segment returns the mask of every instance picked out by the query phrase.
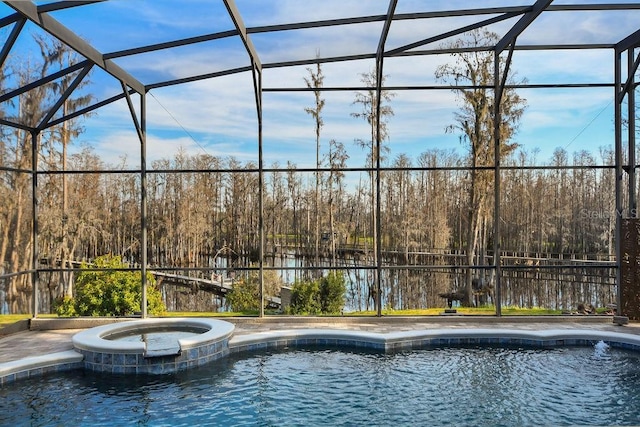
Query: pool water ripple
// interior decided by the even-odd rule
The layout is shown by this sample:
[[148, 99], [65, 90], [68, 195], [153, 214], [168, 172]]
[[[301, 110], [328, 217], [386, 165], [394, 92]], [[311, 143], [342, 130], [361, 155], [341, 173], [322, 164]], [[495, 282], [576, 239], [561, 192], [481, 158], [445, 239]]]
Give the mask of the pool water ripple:
[[13, 384], [0, 389], [0, 425], [188, 425], [273, 426], [358, 425], [376, 426], [445, 425], [527, 426], [550, 425], [640, 425], [640, 354], [617, 349], [596, 355], [593, 348], [567, 348], [537, 349], [509, 347], [449, 347], [387, 354], [315, 347], [308, 349], [237, 354], [202, 367], [166, 376], [116, 376], [82, 371], [57, 374]]

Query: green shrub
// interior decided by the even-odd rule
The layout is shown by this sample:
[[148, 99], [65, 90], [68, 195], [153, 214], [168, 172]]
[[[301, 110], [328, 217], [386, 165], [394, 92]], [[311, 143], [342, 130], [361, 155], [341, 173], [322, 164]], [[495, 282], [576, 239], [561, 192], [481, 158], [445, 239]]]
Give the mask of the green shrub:
[[[233, 288], [225, 297], [226, 305], [236, 312], [254, 312], [259, 311], [260, 305], [260, 296], [259, 292], [260, 284], [260, 276], [258, 271], [254, 271], [249, 274], [247, 278], [238, 280], [233, 284]], [[272, 270], [263, 271], [264, 291], [266, 295], [275, 295], [279, 294], [282, 284], [281, 280], [277, 272]]]
[[286, 311], [290, 314], [305, 315], [332, 314], [339, 314], [344, 306], [344, 297], [346, 290], [346, 286], [343, 274], [336, 272], [331, 272], [327, 275], [316, 280], [308, 280], [294, 283], [291, 293], [291, 304]]
[[326, 277], [321, 278], [320, 283], [320, 296], [321, 310], [323, 314], [339, 314], [343, 309], [345, 300], [346, 286], [344, 275], [340, 272], [331, 271]]
[[294, 283], [291, 293], [291, 304], [288, 310], [290, 314], [305, 315], [315, 315], [320, 314], [322, 308], [320, 298], [320, 286], [318, 280], [307, 280]]
[[259, 310], [260, 302], [258, 285], [249, 280], [240, 279], [234, 282], [232, 291], [228, 292], [225, 298], [225, 301], [228, 307], [237, 312], [246, 312]]
[[63, 296], [65, 297], [60, 297], [55, 299], [53, 308], [55, 313], [59, 316], [65, 316], [69, 317], [73, 316], [77, 316], [77, 313], [75, 309], [75, 299], [68, 296]]
[[[141, 285], [141, 273], [133, 271], [118, 271], [114, 269], [128, 267], [118, 256], [107, 255], [96, 258], [93, 265], [82, 264], [82, 269], [75, 281], [75, 299], [63, 298], [56, 306], [56, 312], [60, 315], [101, 316], [121, 316], [130, 315], [141, 311], [142, 292]], [[147, 272], [147, 309], [149, 314], [156, 315], [163, 314], [166, 310], [160, 292], [156, 286], [154, 277]], [[91, 267], [100, 269], [93, 271], [87, 270]]]

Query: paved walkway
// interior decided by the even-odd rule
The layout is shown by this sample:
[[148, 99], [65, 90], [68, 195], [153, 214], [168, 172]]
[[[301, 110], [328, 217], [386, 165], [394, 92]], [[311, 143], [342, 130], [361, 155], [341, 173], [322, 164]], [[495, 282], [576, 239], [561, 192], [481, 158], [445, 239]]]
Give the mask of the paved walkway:
[[[575, 329], [617, 332], [640, 335], [640, 323], [631, 323], [625, 326], [613, 325], [611, 318], [602, 318], [574, 316], [568, 317], [539, 318], [476, 316], [440, 316], [436, 317], [418, 317], [378, 318], [374, 317], [358, 318], [342, 317], [330, 318], [237, 318], [223, 319], [235, 324], [234, 336], [243, 335], [257, 332], [305, 328], [315, 328], [365, 331], [383, 333], [405, 331], [455, 328], [492, 328], [526, 330]], [[19, 332], [0, 338], [0, 364], [73, 349], [72, 338], [81, 328], [73, 329], [58, 329], [30, 330]]]

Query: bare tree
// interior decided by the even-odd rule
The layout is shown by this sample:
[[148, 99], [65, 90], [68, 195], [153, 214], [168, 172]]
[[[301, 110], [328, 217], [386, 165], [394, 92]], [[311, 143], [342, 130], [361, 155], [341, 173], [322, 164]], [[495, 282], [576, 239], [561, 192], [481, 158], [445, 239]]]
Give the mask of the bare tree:
[[[78, 236], [73, 233], [82, 225], [73, 223], [74, 219], [69, 213], [68, 182], [67, 175], [62, 173], [62, 202], [59, 226], [61, 236], [59, 249], [54, 251], [55, 255], [60, 258], [61, 266], [71, 268], [74, 255], [74, 250], [78, 243]], [[39, 48], [43, 61], [42, 70], [44, 76], [53, 68], [62, 69], [76, 64], [81, 60], [75, 52], [59, 40], [43, 36], [35, 36], [35, 40]], [[83, 132], [83, 128], [79, 125], [79, 118], [64, 121], [50, 133], [50, 144], [60, 145], [61, 168], [64, 173], [68, 168], [68, 145]], [[67, 98], [62, 105], [62, 115], [65, 116], [76, 111], [90, 103], [93, 97], [90, 93]], [[76, 77], [74, 73], [68, 73], [51, 85], [51, 97], [63, 96], [69, 88]], [[62, 294], [69, 297], [73, 296], [73, 274], [63, 272], [61, 276]], [[85, 77], [73, 94], [78, 94], [79, 90], [91, 83]]]
[[[321, 67], [320, 62], [316, 64], [315, 72], [312, 68], [307, 68], [308, 76], [304, 78], [307, 87], [313, 89], [315, 102], [313, 107], [304, 109], [307, 114], [311, 115], [314, 120], [316, 143], [316, 162], [315, 183], [315, 234], [314, 239], [315, 261], [316, 266], [319, 266], [320, 246], [320, 219], [322, 215], [320, 196], [320, 188], [322, 179], [322, 175], [320, 171], [321, 164], [320, 151], [320, 142], [321, 130], [323, 126], [322, 111], [326, 101], [321, 97], [324, 78]], [[319, 59], [319, 52], [315, 55]]]
[[[504, 73], [505, 61], [500, 59], [500, 70], [494, 70], [494, 57], [492, 52], [473, 50], [469, 52], [457, 52], [452, 54], [456, 61], [439, 66], [436, 71], [436, 78], [453, 86], [468, 85], [472, 88], [453, 88], [462, 103], [459, 111], [455, 113], [456, 124], [449, 126], [447, 130], [462, 132], [464, 142], [469, 145], [469, 173], [466, 240], [467, 265], [471, 266], [485, 261], [481, 258], [476, 260], [477, 251], [483, 252], [486, 245], [487, 227], [490, 207], [488, 203], [490, 191], [493, 185], [491, 172], [480, 168], [493, 165], [494, 151], [494, 121], [495, 117], [494, 98], [491, 90], [485, 89], [494, 85], [494, 72]], [[513, 152], [518, 145], [511, 141], [518, 127], [520, 119], [526, 106], [526, 100], [520, 97], [514, 89], [505, 88], [501, 99], [499, 131], [500, 135], [500, 154], [503, 158]], [[475, 48], [494, 45], [499, 39], [497, 34], [484, 30], [473, 30], [451, 44], [450, 48]], [[467, 272], [464, 304], [472, 305], [472, 285], [473, 273], [470, 267]], [[512, 74], [508, 82], [513, 83]]]
[[[360, 111], [351, 113], [352, 117], [366, 120], [370, 127], [370, 140], [357, 139], [356, 143], [362, 148], [368, 150], [367, 165], [370, 169], [369, 176], [369, 181], [371, 221], [369, 231], [372, 241], [373, 265], [377, 265], [377, 224], [378, 220], [376, 210], [377, 203], [376, 194], [376, 174], [374, 169], [378, 160], [383, 161], [382, 153], [388, 152], [388, 147], [381, 144], [388, 139], [388, 118], [394, 115], [393, 110], [389, 103], [396, 94], [385, 89], [380, 92], [380, 100], [379, 117], [377, 113], [378, 98], [377, 91], [377, 74], [375, 70], [370, 72], [361, 74], [361, 81], [368, 89], [364, 92], [356, 92], [353, 104], [359, 106]], [[373, 279], [369, 284], [369, 298], [375, 301], [374, 283]], [[387, 76], [382, 76], [381, 82], [383, 86]], [[376, 150], [378, 140], [381, 146]], [[377, 152], [380, 153], [381, 158], [377, 159]]]
[[[32, 151], [38, 153], [39, 159], [45, 162], [47, 168], [58, 169], [52, 135], [43, 133], [33, 134], [17, 128], [6, 135], [2, 145], [8, 156], [3, 156], [9, 165], [17, 171], [8, 175], [6, 185], [12, 195], [6, 199], [5, 207], [7, 214], [2, 217], [4, 224], [0, 225], [3, 235], [3, 242], [0, 246], [0, 260], [8, 265], [8, 271], [23, 271], [28, 270], [30, 259], [29, 253], [34, 249], [30, 238], [34, 225], [28, 215], [31, 208], [29, 197], [31, 196], [30, 181], [31, 176], [25, 171], [31, 170]], [[59, 83], [40, 85], [19, 95], [16, 99], [11, 101], [9, 109], [3, 115], [13, 121], [36, 129], [60, 96]], [[67, 47], [58, 46], [48, 50], [43, 50], [41, 58], [23, 60], [15, 57], [8, 66], [12, 79], [22, 86], [40, 79], [48, 75], [53, 67], [60, 66], [58, 62], [60, 56]], [[12, 277], [6, 292], [10, 301], [11, 313], [27, 311], [29, 290], [28, 275]], [[62, 222], [51, 219], [56, 213], [43, 204], [39, 213], [44, 225], [56, 226]], [[47, 233], [46, 229], [42, 236], [38, 236], [42, 247], [56, 253], [59, 246], [56, 240], [41, 241]], [[49, 182], [43, 180], [43, 191], [55, 192], [55, 179], [49, 177]], [[35, 38], [37, 43], [44, 43], [44, 39]]]
[[329, 224], [330, 235], [329, 239], [332, 264], [334, 267], [337, 263], [336, 256], [336, 234], [345, 235], [349, 232], [341, 226], [336, 226], [336, 206], [340, 207], [342, 205], [341, 200], [343, 196], [344, 190], [343, 186], [344, 174], [342, 170], [346, 165], [346, 161], [349, 157], [345, 150], [344, 145], [340, 142], [333, 139], [329, 141], [329, 150], [327, 156], [327, 162], [330, 169], [329, 176], [326, 184], [328, 196]]

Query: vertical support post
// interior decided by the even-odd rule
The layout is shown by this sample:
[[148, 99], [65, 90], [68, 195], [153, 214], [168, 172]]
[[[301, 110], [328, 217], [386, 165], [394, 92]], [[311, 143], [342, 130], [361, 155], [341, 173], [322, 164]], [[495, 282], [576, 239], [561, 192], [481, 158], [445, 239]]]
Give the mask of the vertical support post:
[[622, 305], [622, 274], [621, 270], [622, 260], [621, 242], [622, 238], [621, 228], [622, 224], [622, 180], [623, 176], [622, 161], [622, 99], [621, 52], [615, 49], [614, 64], [614, 72], [615, 76], [614, 93], [615, 143], [614, 141], [615, 159], [615, 228], [615, 250], [616, 262], [617, 308], [617, 315], [622, 315], [621, 311]]
[[147, 187], [146, 140], [146, 92], [139, 93], [140, 97], [140, 121], [138, 121], [133, 103], [129, 93], [129, 89], [124, 82], [121, 82], [122, 87], [140, 142], [140, 221], [141, 228], [140, 243], [140, 250], [141, 294], [141, 317], [146, 319], [147, 315], [147, 257]]
[[141, 242], [140, 248], [141, 254], [141, 284], [142, 288], [141, 303], [141, 317], [145, 319], [148, 315], [147, 304], [147, 266], [148, 262], [147, 255], [147, 248], [148, 244], [147, 239], [148, 235], [147, 230], [148, 226], [147, 215], [147, 174], [146, 153], [147, 149], [146, 138], [146, 94], [140, 94], [140, 131], [141, 153], [141, 164], [140, 181], [141, 196], [140, 200]]
[[628, 68], [627, 77], [630, 84], [627, 85], [628, 89], [627, 95], [628, 111], [628, 183], [629, 217], [637, 218], [636, 172], [636, 151], [635, 136], [636, 132], [635, 119], [635, 79], [636, 65], [634, 62], [634, 49], [630, 48], [627, 53], [628, 61]]
[[501, 255], [500, 251], [501, 233], [500, 221], [501, 211], [501, 136], [501, 110], [500, 106], [507, 81], [509, 71], [515, 46], [516, 39], [514, 37], [510, 43], [510, 47], [504, 69], [504, 75], [501, 76], [500, 59], [501, 49], [496, 49], [494, 53], [494, 128], [493, 132], [494, 136], [494, 221], [493, 225], [494, 239], [494, 270], [496, 286], [496, 316], [501, 317], [501, 299], [502, 291], [501, 268]]
[[258, 107], [258, 138], [259, 154], [258, 152], [259, 162], [259, 227], [260, 231], [259, 254], [260, 284], [260, 317], [264, 317], [265, 296], [264, 275], [265, 234], [264, 207], [264, 172], [263, 149], [263, 136], [262, 105], [262, 73], [257, 71], [257, 80], [256, 93], [259, 98]]
[[381, 55], [377, 58], [376, 65], [376, 109], [375, 113], [376, 127], [376, 140], [371, 142], [375, 144], [375, 173], [371, 176], [375, 176], [375, 188], [376, 192], [375, 201], [375, 214], [372, 219], [373, 221], [375, 261], [374, 277], [374, 281], [376, 289], [376, 310], [378, 318], [382, 316], [382, 297], [381, 268], [382, 264], [381, 259], [382, 248], [381, 237], [382, 231], [380, 218], [381, 212], [381, 163], [380, 159], [381, 145], [380, 127], [382, 95], [383, 55]]
[[[501, 174], [500, 167], [501, 165], [500, 134], [501, 111], [500, 107], [502, 96], [502, 81], [500, 74], [500, 51], [494, 52], [494, 127], [493, 131], [494, 137], [494, 197], [493, 250], [494, 254], [493, 258], [496, 289], [495, 296], [496, 316], [501, 317], [501, 288], [502, 280], [501, 282], [500, 231], [500, 218]], [[505, 79], [508, 72], [505, 68]]]
[[259, 214], [259, 279], [260, 287], [259, 291], [260, 301], [259, 317], [264, 317], [265, 296], [264, 287], [264, 264], [265, 242], [264, 217], [264, 176], [263, 153], [263, 131], [262, 96], [262, 70], [254, 61], [253, 66], [252, 75], [253, 79], [256, 104], [258, 128], [258, 192]]
[[375, 109], [376, 137], [372, 144], [375, 144], [375, 155], [376, 159], [375, 172], [375, 177], [376, 183], [375, 187], [376, 193], [373, 221], [374, 244], [375, 258], [374, 280], [376, 289], [376, 308], [378, 317], [382, 317], [382, 285], [381, 280], [382, 258], [382, 230], [380, 218], [381, 216], [381, 165], [380, 156], [382, 139], [380, 134], [381, 126], [381, 113], [384, 57], [384, 49], [397, 4], [397, 0], [390, 0], [389, 3], [385, 23], [383, 27], [376, 54], [376, 102]]
[[31, 273], [32, 289], [32, 317], [36, 318], [38, 314], [39, 297], [38, 290], [39, 273], [38, 269], [39, 265], [38, 258], [39, 258], [38, 237], [38, 176], [38, 144], [39, 132], [35, 130], [31, 132], [32, 180], [32, 233], [31, 238], [32, 242], [31, 261], [32, 275]]
[[242, 18], [234, 0], [223, 0], [230, 17], [234, 24], [251, 60], [253, 81], [258, 123], [258, 136], [259, 154], [258, 152], [259, 184], [259, 259], [260, 303], [260, 317], [264, 317], [264, 247], [265, 243], [264, 228], [264, 193], [263, 186], [264, 176], [262, 152], [262, 65], [257, 52], [250, 38]]
[[[497, 48], [494, 52], [494, 127], [493, 131], [494, 139], [494, 221], [493, 225], [494, 241], [494, 270], [496, 285], [496, 316], [501, 317], [501, 297], [502, 293], [501, 266], [501, 228], [500, 224], [501, 208], [501, 124], [501, 104], [515, 47], [516, 37], [510, 41], [510, 47], [503, 71], [500, 68], [500, 55], [503, 50]], [[505, 74], [501, 76], [502, 71]]]

